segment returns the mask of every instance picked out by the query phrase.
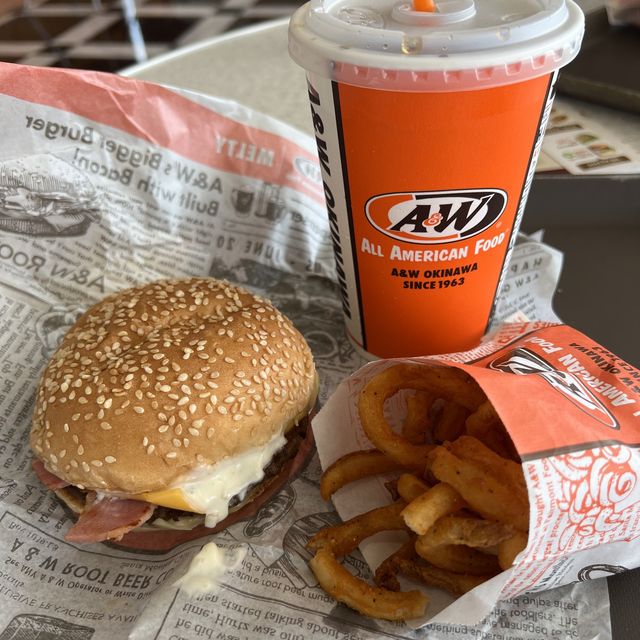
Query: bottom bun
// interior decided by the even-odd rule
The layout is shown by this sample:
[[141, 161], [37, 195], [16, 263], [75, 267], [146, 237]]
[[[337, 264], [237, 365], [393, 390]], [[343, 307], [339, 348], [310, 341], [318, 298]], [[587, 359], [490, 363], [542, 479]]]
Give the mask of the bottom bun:
[[[309, 460], [314, 450], [314, 440], [311, 425], [311, 413], [307, 418], [303, 419], [298, 427], [302, 437], [295, 454], [282, 464], [281, 469], [251, 489], [245, 499], [233, 508], [228, 516], [211, 528], [201, 525], [186, 530], [166, 529], [145, 525], [126, 534], [118, 541], [110, 540], [105, 544], [132, 549], [161, 552], [168, 551], [183, 543], [219, 532], [240, 521], [249, 520], [289, 482], [297, 476]], [[189, 516], [194, 515], [183, 512]]]

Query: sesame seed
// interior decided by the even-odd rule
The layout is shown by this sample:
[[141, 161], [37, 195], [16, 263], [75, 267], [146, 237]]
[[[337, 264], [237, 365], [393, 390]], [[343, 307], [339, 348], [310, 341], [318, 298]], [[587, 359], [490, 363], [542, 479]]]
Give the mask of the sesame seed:
[[177, 401], [178, 406], [182, 406], [186, 404], [190, 401], [188, 396], [184, 396]]
[[163, 384], [165, 385], [161, 385], [159, 388], [160, 391], [163, 392], [167, 393], [171, 391], [171, 387], [169, 385]]
[[196, 404], [192, 404], [194, 403], [190, 404], [188, 408], [190, 413], [193, 415], [196, 412], [197, 408]]
[[98, 460], [92, 460], [91, 463], [93, 466], [98, 467], [102, 467], [103, 465], [102, 461]]
[[144, 409], [143, 407], [139, 406], [134, 406], [133, 408], [135, 412], [139, 414], [143, 414], [145, 410]]
[[227, 414], [227, 410], [225, 406], [221, 405], [220, 404], [217, 408], [218, 412], [221, 414]]
[[189, 426], [188, 431], [191, 435], [196, 436], [200, 435], [200, 433], [197, 429], [190, 427]]
[[79, 455], [83, 455], [84, 453], [84, 449], [83, 445], [79, 445], [77, 449], [77, 454]]
[[167, 453], [165, 457], [171, 459], [173, 459], [177, 457], [177, 453], [172, 451], [172, 452]]
[[100, 428], [104, 430], [108, 430], [112, 429], [112, 428], [111, 424], [105, 421], [104, 421], [100, 423]]
[[163, 433], [167, 431], [169, 427], [168, 425], [164, 424], [159, 427], [158, 430], [159, 433]]
[[151, 455], [155, 449], [155, 445], [152, 444], [148, 446], [146, 451], [147, 453], [147, 455]]
[[142, 441], [142, 445], [146, 447], [149, 443], [148, 437], [145, 436]]
[[103, 459], [109, 464], [111, 464], [116, 462], [116, 458], [113, 456], [108, 455]]

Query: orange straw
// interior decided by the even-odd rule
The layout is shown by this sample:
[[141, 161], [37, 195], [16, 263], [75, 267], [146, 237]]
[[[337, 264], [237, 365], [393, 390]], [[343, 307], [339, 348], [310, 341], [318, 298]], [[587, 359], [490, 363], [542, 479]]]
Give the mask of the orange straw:
[[434, 0], [413, 0], [413, 11], [430, 12], [435, 12], [436, 9]]

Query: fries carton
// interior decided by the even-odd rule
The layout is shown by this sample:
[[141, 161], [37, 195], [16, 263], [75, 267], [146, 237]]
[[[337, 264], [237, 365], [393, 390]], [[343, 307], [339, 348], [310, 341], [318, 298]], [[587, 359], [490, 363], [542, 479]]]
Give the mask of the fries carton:
[[[514, 566], [456, 600], [435, 590], [428, 612], [431, 622], [473, 624], [489, 613], [498, 600], [620, 572], [640, 565], [640, 484], [637, 479], [640, 473], [640, 371], [579, 332], [565, 325], [544, 323], [505, 324], [491, 339], [472, 351], [429, 358], [413, 358], [411, 362], [441, 361], [464, 370], [478, 382], [496, 409], [521, 456], [530, 502], [530, 533], [527, 547], [516, 559]], [[361, 387], [382, 369], [400, 361], [386, 360], [367, 365], [343, 382], [313, 423], [323, 469], [349, 450], [371, 448], [358, 421], [357, 401]], [[333, 497], [343, 520], [391, 500], [382, 477], [348, 485]], [[372, 569], [397, 548], [400, 534], [390, 533], [367, 540], [360, 548]], [[404, 404], [396, 395], [389, 403], [390, 418], [401, 419]], [[344, 428], [347, 419], [352, 429]]]

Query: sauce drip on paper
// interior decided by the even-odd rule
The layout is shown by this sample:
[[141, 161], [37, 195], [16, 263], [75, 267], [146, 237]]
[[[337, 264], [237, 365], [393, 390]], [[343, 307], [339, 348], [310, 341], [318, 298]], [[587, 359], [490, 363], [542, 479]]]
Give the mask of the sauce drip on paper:
[[247, 552], [247, 547], [238, 547], [228, 551], [219, 547], [215, 543], [211, 542], [204, 545], [192, 560], [186, 573], [172, 584], [182, 589], [189, 596], [199, 595], [216, 591], [220, 586], [220, 582], [225, 573], [232, 571], [241, 565]]

